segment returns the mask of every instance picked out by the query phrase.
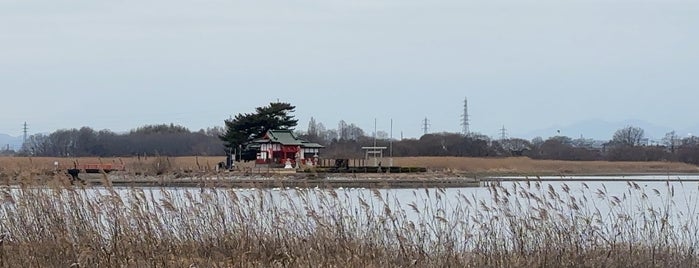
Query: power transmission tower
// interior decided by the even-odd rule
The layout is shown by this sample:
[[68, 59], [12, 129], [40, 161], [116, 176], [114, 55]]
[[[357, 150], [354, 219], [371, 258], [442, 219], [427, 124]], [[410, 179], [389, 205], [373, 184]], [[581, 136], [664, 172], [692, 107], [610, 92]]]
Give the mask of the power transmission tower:
[[27, 142], [28, 126], [26, 122], [24, 122], [23, 127], [23, 143], [26, 143]]
[[425, 135], [428, 134], [430, 125], [428, 118], [426, 117], [423, 121], [423, 130]]
[[466, 137], [467, 136], [470, 134], [470, 128], [469, 130], [470, 124], [469, 119], [470, 119], [468, 111], [468, 100], [466, 97], [464, 100], [464, 111], [462, 117], [462, 121], [463, 133]]
[[501, 140], [505, 140], [507, 137], [507, 130], [504, 125], [503, 126], [500, 130], [501, 138]]

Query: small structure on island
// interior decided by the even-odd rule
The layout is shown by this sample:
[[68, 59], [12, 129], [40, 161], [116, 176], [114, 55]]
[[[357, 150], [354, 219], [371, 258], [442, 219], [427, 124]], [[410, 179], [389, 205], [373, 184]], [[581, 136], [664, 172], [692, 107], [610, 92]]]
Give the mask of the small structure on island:
[[270, 130], [261, 138], [253, 141], [249, 148], [257, 149], [256, 165], [265, 165], [283, 167], [290, 167], [313, 166], [317, 165], [319, 150], [325, 147], [319, 144], [310, 142], [297, 138], [291, 130]]
[[368, 160], [373, 158], [373, 166], [381, 166], [381, 160], [379, 159], [383, 159], [383, 152], [388, 148], [386, 147], [381, 147], [374, 146], [370, 147], [362, 147], [361, 149], [365, 151], [365, 160]]
[[[292, 166], [291, 160], [290, 159], [286, 159], [286, 162], [284, 164], [284, 168], [286, 169], [290, 169], [294, 168]], [[298, 161], [297, 164], [298, 166]]]

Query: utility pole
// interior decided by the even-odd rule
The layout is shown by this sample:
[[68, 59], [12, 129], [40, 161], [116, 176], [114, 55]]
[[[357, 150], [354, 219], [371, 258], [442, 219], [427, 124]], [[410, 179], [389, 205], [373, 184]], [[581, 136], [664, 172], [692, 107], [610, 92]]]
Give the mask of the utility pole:
[[377, 140], [376, 142], [377, 134], [377, 119], [375, 118], [374, 126], [373, 145], [375, 148], [377, 145]]
[[470, 123], [469, 119], [470, 119], [468, 111], [468, 100], [466, 97], [464, 100], [464, 111], [462, 115], [462, 121], [463, 133], [466, 137], [467, 136], [470, 134]]
[[504, 125], [503, 126], [500, 130], [501, 138], [501, 140], [505, 140], [507, 137], [507, 130]]
[[430, 124], [428, 119], [426, 116], [425, 119], [423, 121], [423, 127], [424, 135], [427, 135], [429, 131]]
[[389, 147], [389, 167], [392, 167], [393, 165], [393, 120], [391, 117], [390, 124], [390, 128]]
[[[377, 140], [376, 142], [377, 134], [377, 120], [375, 117], [374, 123], [373, 142], [373, 146], [372, 150], [377, 150]], [[379, 170], [380, 169], [379, 160], [377, 157], [375, 153], [374, 154], [374, 166], [379, 166]], [[381, 156], [383, 159], [383, 150], [381, 150]]]
[[28, 126], [26, 122], [26, 120], [23, 125], [23, 143], [26, 143], [27, 142]]
[[390, 129], [389, 146], [389, 156], [392, 157], [393, 147], [392, 148], [393, 140], [393, 119], [391, 119], [390, 122]]

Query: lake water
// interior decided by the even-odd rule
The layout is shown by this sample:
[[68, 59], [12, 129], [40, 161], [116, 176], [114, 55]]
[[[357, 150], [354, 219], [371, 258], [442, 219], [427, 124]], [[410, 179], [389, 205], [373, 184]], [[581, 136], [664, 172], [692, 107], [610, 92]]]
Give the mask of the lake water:
[[[630, 233], [629, 239], [651, 239], [670, 228], [675, 232], [693, 233], [692, 239], [699, 239], [699, 215], [697, 208], [699, 193], [699, 176], [635, 176], [631, 177], [609, 177], [609, 181], [528, 181], [491, 183], [485, 187], [472, 188], [420, 189], [323, 189], [319, 188], [297, 189], [161, 188], [108, 188], [96, 187], [48, 194], [60, 200], [66, 200], [65, 196], [78, 195], [84, 204], [109, 204], [118, 195], [125, 218], [131, 217], [130, 211], [144, 212], [172, 230], [190, 230], [194, 228], [221, 229], [220, 224], [209, 222], [213, 219], [251, 226], [269, 231], [288, 229], [311, 234], [318, 225], [340, 224], [353, 232], [360, 233], [378, 229], [390, 232], [409, 226], [430, 239], [445, 237], [461, 237], [480, 232], [502, 232], [504, 237], [512, 236], [512, 225], [547, 224], [554, 222], [568, 228], [592, 228], [594, 232], [610, 236], [622, 231]], [[21, 190], [15, 187], [2, 189], [16, 200], [32, 198], [26, 191], [52, 192], [56, 190], [37, 188]], [[20, 202], [10, 203], [4, 202], [0, 211], [0, 218], [10, 217]], [[101, 227], [107, 230], [111, 219], [101, 214]], [[663, 178], [675, 180], [662, 182]], [[1, 227], [9, 223], [0, 222]]]
[[[561, 194], [566, 191], [566, 195], [578, 199], [586, 199], [590, 205], [607, 210], [608, 201], [618, 197], [626, 205], [632, 205], [637, 202], [666, 206], [668, 202], [691, 205], [696, 203], [699, 192], [699, 175], [674, 175], [672, 176], [635, 176], [617, 177], [613, 176], [577, 177], [539, 177], [541, 181], [533, 177], [502, 177], [508, 179], [521, 179], [530, 181], [509, 181], [484, 183], [484, 187], [451, 188], [439, 189], [388, 189], [338, 188], [331, 190], [338, 200], [350, 208], [360, 199], [366, 202], [379, 202], [383, 200], [391, 209], [398, 210], [413, 211], [412, 206], [428, 207], [437, 203], [448, 211], [459, 206], [468, 198], [468, 202], [493, 202], [498, 189], [508, 191], [528, 191], [544, 196], [553, 191]], [[300, 201], [301, 197], [314, 203], [325, 198], [331, 191], [327, 189], [317, 188], [304, 189], [300, 188], [242, 189], [226, 189], [221, 188], [212, 191], [234, 193], [242, 197], [256, 198], [262, 197], [271, 205], [285, 206], [290, 202]], [[182, 201], [186, 200], [201, 201], [201, 194], [211, 192], [213, 189], [190, 187], [181, 188], [171, 187], [145, 187], [141, 188], [123, 187], [114, 187], [114, 192], [127, 197], [135, 188], [143, 192], [144, 198], [162, 200], [165, 193], [173, 199]], [[102, 187], [90, 187], [83, 191], [89, 199], [111, 194], [110, 191]], [[20, 190], [16, 187], [8, 187], [9, 193], [16, 193]], [[228, 202], [227, 195], [218, 195], [222, 201]], [[570, 181], [546, 181], [560, 178], [572, 180]], [[586, 181], [587, 177], [596, 181]]]

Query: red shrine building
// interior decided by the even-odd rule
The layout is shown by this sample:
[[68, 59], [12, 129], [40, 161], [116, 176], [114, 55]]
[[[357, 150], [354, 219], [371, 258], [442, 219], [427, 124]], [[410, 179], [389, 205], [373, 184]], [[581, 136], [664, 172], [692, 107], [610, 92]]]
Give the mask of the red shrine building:
[[291, 130], [269, 130], [263, 137], [252, 142], [251, 147], [258, 150], [256, 164], [279, 165], [284, 165], [288, 162], [295, 166], [300, 161], [299, 165], [316, 165], [317, 163], [319, 150], [325, 147], [319, 144], [310, 142], [297, 138]]

